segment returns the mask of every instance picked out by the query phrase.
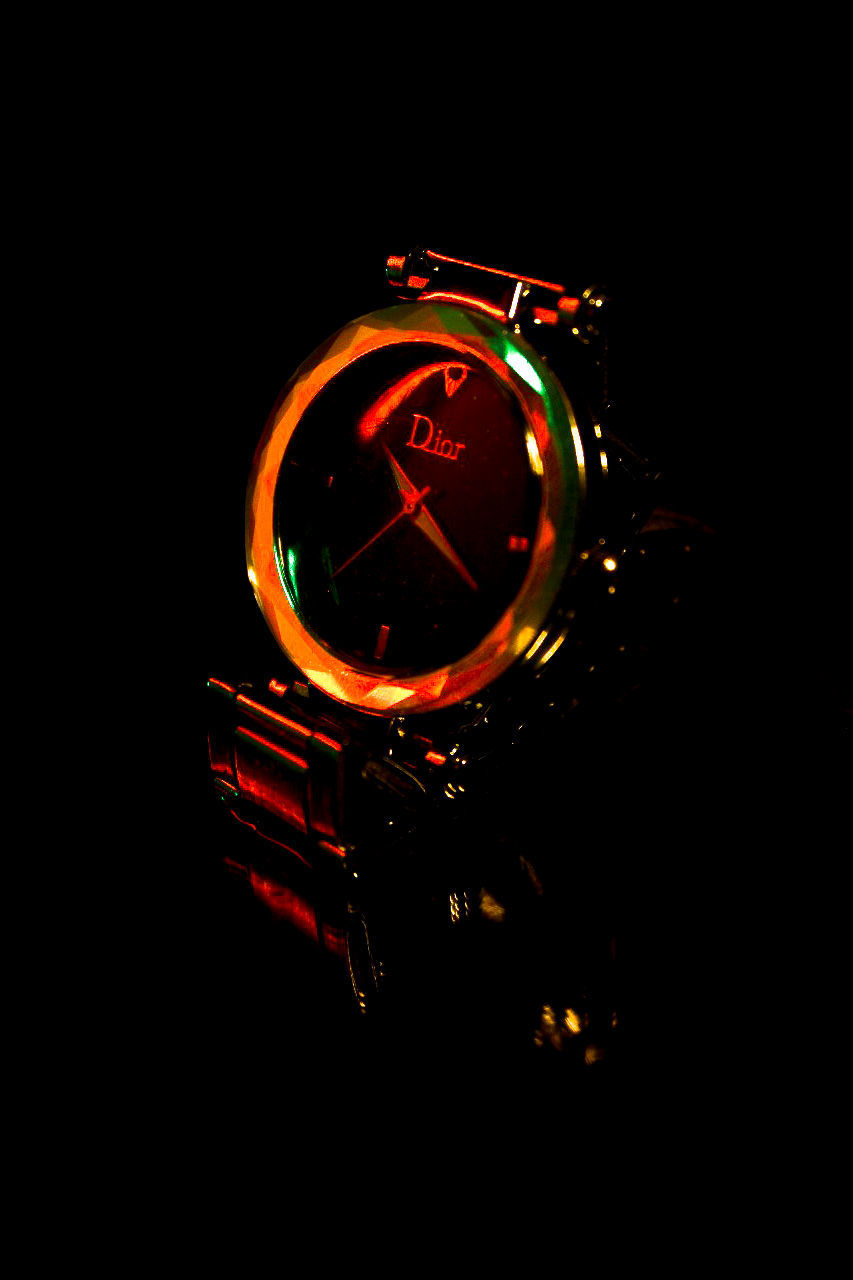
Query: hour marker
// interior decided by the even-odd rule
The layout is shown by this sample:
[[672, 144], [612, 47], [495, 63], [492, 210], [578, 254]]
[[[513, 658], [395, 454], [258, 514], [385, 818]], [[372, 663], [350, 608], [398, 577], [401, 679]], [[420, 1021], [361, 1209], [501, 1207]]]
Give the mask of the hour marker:
[[511, 535], [508, 540], [508, 550], [523, 552], [529, 550], [529, 539], [523, 536]]
[[450, 397], [462, 386], [467, 376], [468, 369], [465, 366], [447, 365], [444, 370], [445, 387], [447, 396]]
[[390, 626], [386, 625], [381, 625], [374, 654], [375, 660], [381, 660], [384, 656], [387, 646], [390, 630]]

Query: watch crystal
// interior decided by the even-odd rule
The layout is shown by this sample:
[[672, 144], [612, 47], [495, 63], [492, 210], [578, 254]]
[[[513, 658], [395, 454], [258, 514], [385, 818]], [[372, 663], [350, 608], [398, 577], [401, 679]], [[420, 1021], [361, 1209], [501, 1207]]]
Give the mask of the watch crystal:
[[373, 351], [344, 367], [310, 402], [288, 443], [280, 467], [274, 496], [274, 544], [279, 577], [292, 607], [306, 629], [342, 661], [397, 674], [433, 670], [465, 656], [484, 638], [517, 596], [529, 568], [541, 508], [541, 466], [520, 406], [486, 365], [470, 354], [452, 360], [446, 346], [403, 342]]

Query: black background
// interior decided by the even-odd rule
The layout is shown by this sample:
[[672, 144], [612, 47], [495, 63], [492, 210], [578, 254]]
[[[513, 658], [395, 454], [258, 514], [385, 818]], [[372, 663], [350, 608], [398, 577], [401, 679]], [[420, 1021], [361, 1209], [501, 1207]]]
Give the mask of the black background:
[[[134, 655], [123, 660], [139, 710], [131, 784], [118, 791], [116, 825], [133, 845], [133, 918], [142, 920], [128, 969], [133, 1040], [151, 1095], [211, 1126], [311, 1125], [357, 1121], [364, 1135], [383, 1117], [413, 1132], [440, 1103], [475, 1111], [486, 1103], [515, 1124], [571, 1112], [581, 1094], [548, 1065], [520, 1080], [515, 1062], [494, 1063], [441, 1037], [421, 1044], [375, 1041], [353, 1014], [346, 989], [301, 940], [269, 927], [216, 871], [234, 836], [210, 792], [205, 741], [205, 679], [251, 677], [254, 647], [270, 645], [246, 583], [243, 546], [244, 484], [266, 415], [294, 367], [339, 326], [392, 300], [384, 281], [384, 258], [417, 245], [563, 282], [572, 291], [606, 283], [616, 299], [612, 347], [613, 395], [625, 432], [659, 460], [666, 476], [664, 498], [718, 529], [726, 587], [716, 606], [724, 645], [713, 683], [727, 692], [701, 745], [702, 766], [672, 828], [654, 844], [655, 812], [647, 812], [635, 918], [631, 986], [640, 1015], [630, 1070], [618, 1085], [622, 1117], [648, 1117], [648, 1108], [704, 1113], [761, 1064], [769, 992], [792, 961], [779, 955], [779, 890], [783, 847], [819, 847], [830, 824], [821, 765], [838, 761], [839, 649], [815, 644], [811, 622], [826, 617], [823, 575], [804, 577], [757, 497], [766, 481], [760, 461], [769, 451], [752, 372], [751, 343], [732, 340], [739, 272], [723, 253], [708, 255], [708, 210], [700, 196], [671, 187], [642, 192], [628, 179], [584, 197], [502, 177], [475, 194], [435, 182], [428, 200], [403, 170], [335, 166], [311, 175], [271, 158], [265, 167], [181, 171], [174, 196], [164, 183], [138, 273], [145, 360], [134, 372], [144, 410], [142, 444], [129, 460], [141, 482], [130, 547], [141, 590], [132, 607]], [[792, 577], [797, 584], [796, 622], [786, 607]], [[664, 775], [679, 752], [660, 761]]]

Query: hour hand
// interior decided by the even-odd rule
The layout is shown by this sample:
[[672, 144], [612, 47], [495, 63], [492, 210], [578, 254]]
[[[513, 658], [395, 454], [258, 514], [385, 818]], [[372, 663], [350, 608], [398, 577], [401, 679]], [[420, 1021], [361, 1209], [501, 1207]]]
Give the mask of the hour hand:
[[[473, 590], [479, 589], [477, 583], [422, 501], [419, 510], [413, 520], [413, 524], [423, 532]], [[402, 498], [407, 504], [418, 498], [418, 489], [411, 480], [383, 442], [382, 446], [389, 463]]]

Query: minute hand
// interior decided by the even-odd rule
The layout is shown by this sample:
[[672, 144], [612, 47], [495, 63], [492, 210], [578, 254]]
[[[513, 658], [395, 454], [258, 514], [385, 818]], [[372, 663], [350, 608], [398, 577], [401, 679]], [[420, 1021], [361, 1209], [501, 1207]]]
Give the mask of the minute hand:
[[[419, 511], [412, 523], [421, 530], [452, 565], [471, 588], [477, 591], [478, 585], [457, 553], [425, 505], [421, 504]], [[406, 498], [418, 492], [416, 487], [393, 456], [387, 446], [383, 444], [384, 451], [394, 474], [395, 480], [402, 495]]]

